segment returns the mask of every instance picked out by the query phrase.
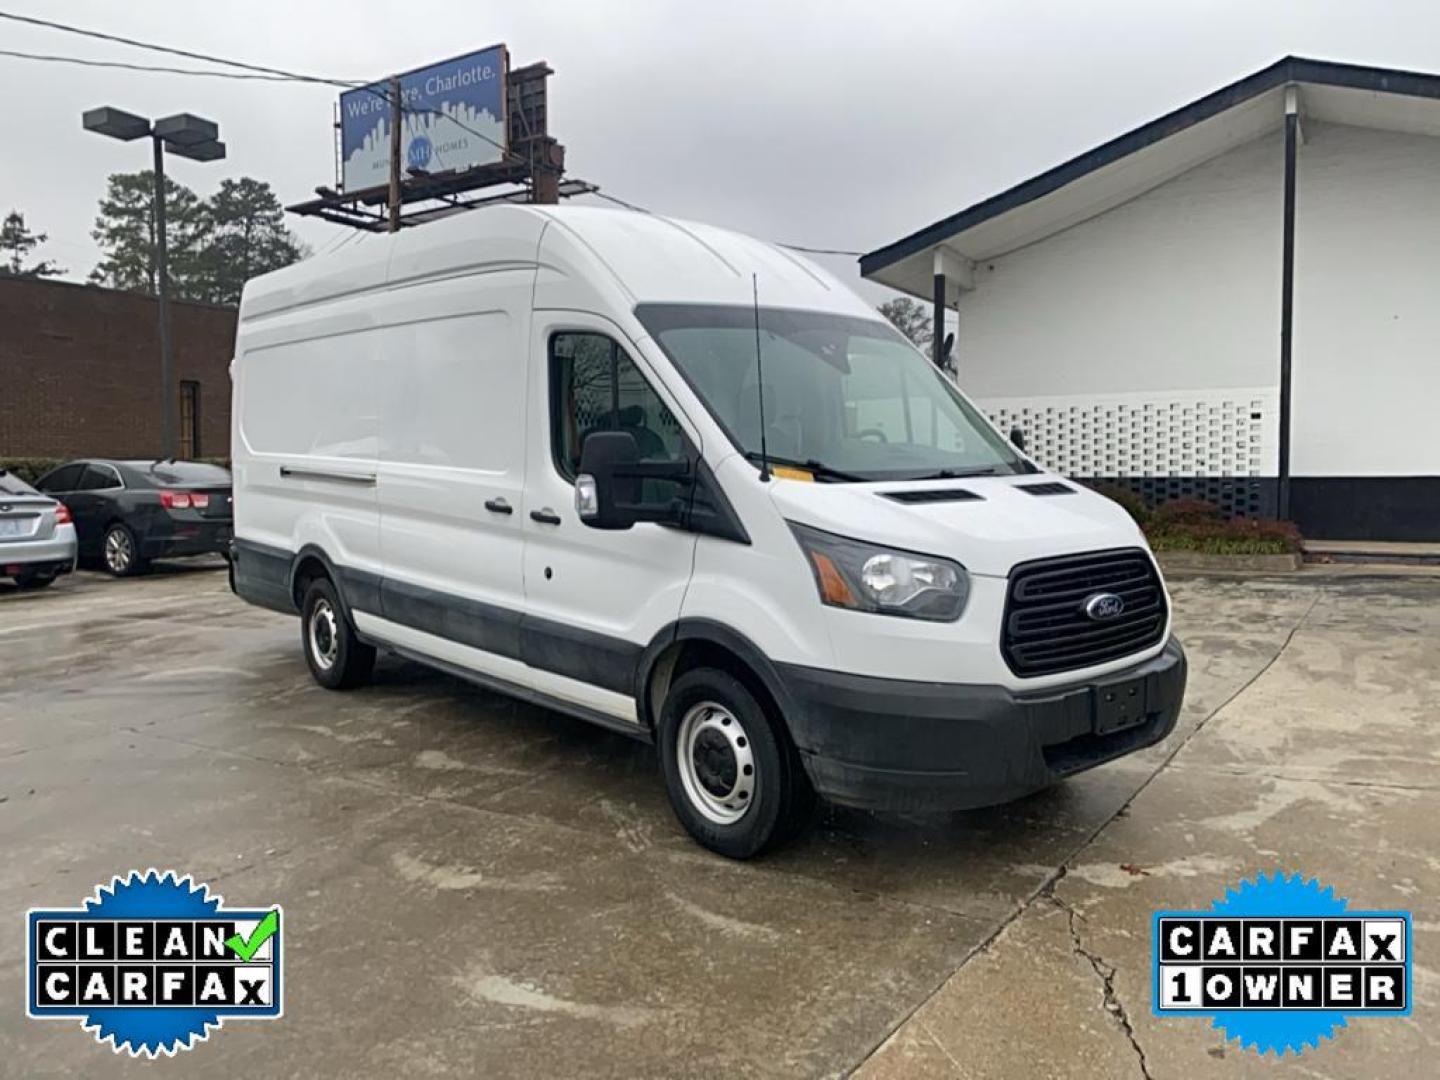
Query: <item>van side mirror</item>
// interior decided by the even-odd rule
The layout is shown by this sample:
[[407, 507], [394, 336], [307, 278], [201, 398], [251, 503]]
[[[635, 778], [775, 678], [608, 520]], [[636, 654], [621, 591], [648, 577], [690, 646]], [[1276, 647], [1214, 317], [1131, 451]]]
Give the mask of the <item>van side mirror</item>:
[[[628, 431], [599, 431], [590, 433], [584, 440], [579, 471], [575, 484], [575, 508], [583, 524], [593, 528], [623, 531], [642, 521], [680, 523], [684, 504], [679, 495], [689, 480], [689, 468], [685, 462], [641, 462], [637, 442]], [[659, 487], [674, 489], [674, 497], [644, 501], [646, 490], [645, 480], [667, 481]]]
[[1024, 452], [1026, 448], [1026, 437], [1023, 429], [1017, 425], [1012, 427], [1009, 434], [1009, 438], [1012, 444], [1019, 450]]

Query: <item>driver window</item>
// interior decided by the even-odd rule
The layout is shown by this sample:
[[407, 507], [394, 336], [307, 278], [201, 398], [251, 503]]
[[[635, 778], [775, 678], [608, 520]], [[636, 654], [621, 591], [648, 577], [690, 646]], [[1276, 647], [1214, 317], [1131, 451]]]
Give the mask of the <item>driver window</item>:
[[552, 444], [556, 466], [568, 481], [577, 476], [584, 438], [592, 431], [615, 430], [628, 431], [635, 437], [642, 461], [678, 461], [685, 460], [684, 439], [678, 422], [619, 344], [603, 334], [588, 332], [563, 332], [552, 335], [550, 349]]

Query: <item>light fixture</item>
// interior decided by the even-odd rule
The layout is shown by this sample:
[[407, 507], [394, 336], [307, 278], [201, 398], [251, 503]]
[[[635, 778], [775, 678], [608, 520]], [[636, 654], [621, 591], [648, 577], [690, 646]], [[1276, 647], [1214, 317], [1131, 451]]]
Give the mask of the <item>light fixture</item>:
[[111, 107], [101, 107], [85, 111], [82, 118], [84, 129], [125, 141], [130, 141], [153, 133], [148, 119]]

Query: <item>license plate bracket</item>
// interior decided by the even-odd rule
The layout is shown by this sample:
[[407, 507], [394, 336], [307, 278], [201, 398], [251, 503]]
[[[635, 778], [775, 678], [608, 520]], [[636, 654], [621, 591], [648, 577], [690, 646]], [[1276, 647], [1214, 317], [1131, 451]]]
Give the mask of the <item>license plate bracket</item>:
[[1106, 735], [1125, 730], [1143, 723], [1148, 715], [1148, 678], [1141, 677], [1094, 685], [1092, 692], [1094, 730], [1097, 735]]

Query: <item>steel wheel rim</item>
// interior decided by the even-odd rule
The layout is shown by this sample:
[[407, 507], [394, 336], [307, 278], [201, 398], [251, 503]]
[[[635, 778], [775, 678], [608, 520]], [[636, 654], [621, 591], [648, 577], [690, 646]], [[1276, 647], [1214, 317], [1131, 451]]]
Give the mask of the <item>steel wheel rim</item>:
[[681, 721], [677, 737], [677, 758], [682, 785], [691, 804], [706, 820], [719, 825], [733, 825], [743, 817], [756, 800], [760, 779], [755, 767], [752, 741], [740, 721], [730, 710], [714, 702], [702, 702], [689, 709]]
[[105, 557], [107, 566], [114, 572], [120, 573], [128, 569], [133, 557], [133, 550], [129, 536], [124, 530], [116, 528], [110, 531], [105, 537]]
[[308, 632], [311, 654], [318, 666], [323, 670], [328, 670], [333, 667], [338, 656], [339, 639], [337, 619], [333, 608], [328, 600], [320, 599], [315, 604], [310, 617]]

